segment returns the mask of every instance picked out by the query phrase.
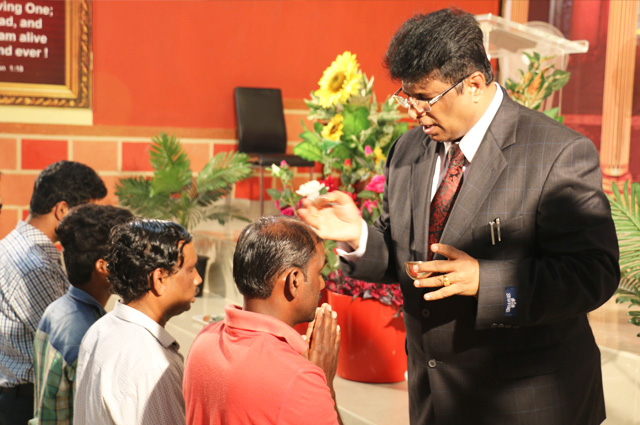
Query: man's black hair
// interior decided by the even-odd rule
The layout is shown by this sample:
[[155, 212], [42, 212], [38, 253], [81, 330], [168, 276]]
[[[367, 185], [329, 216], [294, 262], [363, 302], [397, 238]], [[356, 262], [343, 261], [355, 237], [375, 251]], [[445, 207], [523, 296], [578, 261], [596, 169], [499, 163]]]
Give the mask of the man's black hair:
[[174, 222], [151, 219], [136, 219], [112, 228], [107, 257], [109, 275], [108, 279], [111, 283], [113, 292], [120, 296], [125, 304], [138, 299], [145, 295], [151, 288], [152, 274], [157, 269], [162, 269], [172, 274], [176, 273], [184, 262], [183, 247], [192, 241], [192, 236], [184, 227]]
[[[406, 21], [393, 37], [386, 54], [384, 63], [393, 79], [408, 83], [416, 83], [428, 76], [453, 84], [475, 71], [482, 71], [487, 83], [493, 82], [493, 72], [483, 44], [483, 33], [473, 15], [452, 7], [427, 14], [418, 14]], [[463, 89], [459, 85], [458, 92]]]
[[275, 283], [274, 279], [281, 273], [289, 268], [294, 267], [301, 269], [306, 279], [309, 264], [313, 257], [317, 246], [322, 240], [313, 230], [310, 226], [297, 219], [281, 216], [261, 217], [249, 225], [240, 234], [234, 254], [233, 263], [233, 277], [241, 294], [251, 298], [266, 299], [270, 297]]
[[30, 213], [35, 216], [48, 214], [58, 202], [65, 201], [69, 208], [95, 200], [103, 199], [107, 194], [107, 190], [102, 180], [92, 168], [78, 162], [62, 160], [47, 166], [38, 176], [35, 182], [30, 204]]
[[94, 204], [85, 204], [73, 208], [61, 221], [56, 230], [59, 239], [64, 249], [63, 254], [68, 277], [71, 284], [77, 287], [81, 287], [88, 282], [91, 278], [96, 262], [107, 255], [108, 249], [108, 241], [111, 229], [115, 226], [132, 219], [133, 215], [129, 210], [112, 206], [106, 206]]

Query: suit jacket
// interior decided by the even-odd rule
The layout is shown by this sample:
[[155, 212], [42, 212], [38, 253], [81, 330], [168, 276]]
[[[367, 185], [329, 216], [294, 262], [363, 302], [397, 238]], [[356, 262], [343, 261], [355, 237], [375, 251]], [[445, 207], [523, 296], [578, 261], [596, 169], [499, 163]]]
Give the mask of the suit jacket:
[[[619, 283], [618, 244], [608, 202], [603, 192], [598, 152], [590, 140], [545, 116], [515, 103], [506, 95], [464, 177], [464, 181], [440, 240], [478, 259], [480, 268], [479, 297], [454, 296], [443, 300], [427, 302], [423, 298], [426, 289], [415, 288], [404, 271], [404, 261], [426, 259], [432, 182], [438, 145], [416, 127], [395, 141], [385, 165], [386, 183], [382, 216], [370, 229], [365, 254], [356, 264], [343, 264], [343, 270], [355, 278], [377, 282], [400, 282], [403, 290], [407, 344], [411, 424], [542, 424], [547, 425], [600, 424], [605, 417], [599, 352], [585, 314], [607, 301]], [[492, 244], [489, 222], [501, 218], [500, 240]]]

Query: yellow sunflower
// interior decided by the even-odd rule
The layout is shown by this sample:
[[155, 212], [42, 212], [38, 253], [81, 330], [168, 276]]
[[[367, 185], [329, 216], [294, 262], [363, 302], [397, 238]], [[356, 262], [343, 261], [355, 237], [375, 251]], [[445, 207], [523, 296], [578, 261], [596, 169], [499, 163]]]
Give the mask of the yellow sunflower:
[[342, 124], [344, 117], [340, 114], [336, 114], [331, 120], [331, 121], [324, 126], [321, 132], [322, 137], [331, 140], [335, 141], [339, 141], [341, 136], [343, 135], [343, 124]]
[[346, 50], [342, 55], [338, 55], [329, 67], [324, 72], [318, 83], [320, 87], [315, 93], [319, 98], [320, 105], [325, 108], [329, 108], [347, 100], [352, 94], [356, 94], [361, 84], [361, 74], [359, 71], [359, 65], [356, 59], [356, 55]]

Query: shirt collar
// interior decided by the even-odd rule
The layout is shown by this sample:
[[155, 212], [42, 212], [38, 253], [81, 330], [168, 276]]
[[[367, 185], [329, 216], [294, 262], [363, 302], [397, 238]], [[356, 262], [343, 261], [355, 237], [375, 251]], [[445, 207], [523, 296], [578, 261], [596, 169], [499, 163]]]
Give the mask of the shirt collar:
[[33, 242], [34, 244], [39, 246], [47, 255], [59, 263], [61, 259], [60, 251], [56, 247], [48, 236], [40, 230], [24, 221], [19, 221], [16, 227], [17, 232]]
[[297, 331], [277, 318], [263, 314], [243, 310], [240, 306], [228, 305], [225, 308], [225, 325], [234, 328], [256, 331], [266, 332], [285, 340], [294, 350], [300, 354], [304, 353], [308, 349], [308, 345]]
[[[489, 106], [478, 122], [464, 135], [460, 142], [460, 148], [469, 164], [475, 155], [482, 141], [502, 102], [504, 96], [501, 88], [495, 81], [496, 92]], [[445, 153], [450, 146], [450, 142], [445, 142]]]
[[89, 294], [83, 290], [73, 286], [71, 286], [68, 292], [68, 295], [79, 302], [92, 306], [98, 309], [101, 316], [106, 314], [104, 307], [93, 297]]
[[117, 301], [113, 310], [113, 314], [120, 319], [126, 321], [136, 324], [144, 328], [157, 339], [162, 346], [166, 348], [170, 346], [175, 346], [176, 349], [179, 349], [179, 345], [175, 339], [159, 324], [142, 312]]

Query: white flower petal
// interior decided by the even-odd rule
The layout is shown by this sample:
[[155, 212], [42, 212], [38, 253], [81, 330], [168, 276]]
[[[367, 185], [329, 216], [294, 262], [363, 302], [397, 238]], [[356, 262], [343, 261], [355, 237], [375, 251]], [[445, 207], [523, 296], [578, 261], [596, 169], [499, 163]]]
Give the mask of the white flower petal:
[[316, 180], [314, 180], [303, 184], [302, 184], [296, 192], [299, 196], [305, 197], [311, 200], [316, 199], [320, 194], [321, 189], [325, 187], [324, 183], [320, 183]]

